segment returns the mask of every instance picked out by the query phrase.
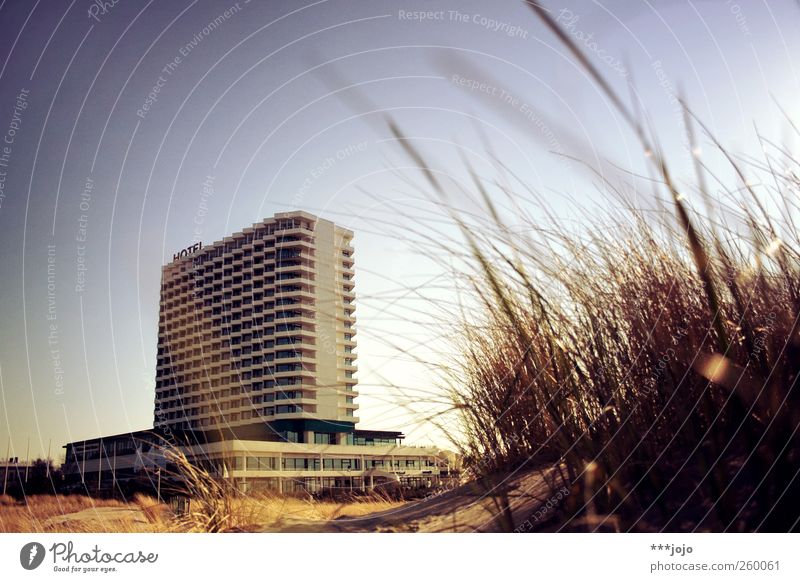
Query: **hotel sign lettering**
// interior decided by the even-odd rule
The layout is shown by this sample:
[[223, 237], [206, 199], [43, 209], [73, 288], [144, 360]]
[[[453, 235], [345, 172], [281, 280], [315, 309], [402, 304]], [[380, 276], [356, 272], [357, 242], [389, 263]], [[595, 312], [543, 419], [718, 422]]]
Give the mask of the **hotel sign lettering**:
[[192, 254], [199, 251], [202, 247], [202, 242], [198, 242], [186, 248], [173, 255], [173, 260], [177, 260], [183, 258]]

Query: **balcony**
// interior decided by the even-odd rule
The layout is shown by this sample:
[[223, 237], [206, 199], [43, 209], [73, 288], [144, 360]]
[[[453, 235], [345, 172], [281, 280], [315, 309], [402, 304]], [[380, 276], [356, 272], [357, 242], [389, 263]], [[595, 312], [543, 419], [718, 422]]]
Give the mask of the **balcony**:
[[[318, 391], [318, 387], [313, 384], [313, 377], [310, 382], [306, 377], [305, 382], [284, 386], [275, 386], [264, 389], [264, 395], [276, 392], [300, 391], [304, 393], [304, 397], [314, 400]], [[264, 405], [271, 404], [280, 403], [284, 401], [269, 401], [271, 402], [264, 401]], [[314, 402], [316, 405], [316, 400]]]
[[356, 319], [354, 315], [346, 315], [342, 312], [338, 312], [336, 316], [337, 324], [342, 324], [336, 326], [338, 327], [348, 329], [352, 328], [356, 323]]
[[[287, 278], [281, 279], [275, 278], [274, 285], [301, 285], [303, 284], [310, 285], [314, 282], [314, 278], [305, 272], [301, 272], [299, 267], [295, 267], [286, 269], [289, 273], [295, 275]], [[283, 275], [286, 276], [285, 272]]]
[[281, 274], [297, 272], [299, 274], [304, 278], [309, 280], [313, 280], [317, 273], [316, 267], [306, 262], [306, 264], [290, 265], [276, 267], [274, 271], [277, 283], [277, 276]]
[[337, 271], [342, 277], [344, 279], [349, 281], [353, 279], [355, 272], [352, 266], [348, 267], [340, 266], [342, 265], [337, 265]]
[[303, 397], [297, 398], [290, 398], [286, 399], [276, 400], [270, 403], [271, 405], [284, 404], [291, 404], [298, 405], [302, 406], [303, 410], [308, 411], [314, 409], [318, 403], [316, 399], [304, 395]]
[[305, 354], [309, 352], [315, 353], [317, 348], [316, 344], [312, 341], [308, 339], [300, 337], [297, 341], [293, 341], [284, 343], [275, 342], [274, 347], [275, 350], [298, 350]]
[[[285, 317], [276, 317], [273, 322], [276, 324], [286, 323], [287, 324], [298, 324], [315, 325], [316, 321], [312, 314], [300, 314], [298, 315], [293, 315]], [[276, 329], [276, 335], [278, 333]]]
[[316, 332], [313, 326], [308, 326], [302, 329], [275, 330], [273, 337], [277, 339], [279, 338], [296, 336], [312, 338], [316, 338]]
[[[288, 291], [284, 291], [280, 292], [276, 291], [273, 296], [275, 300], [286, 298], [290, 298], [307, 299], [312, 301], [316, 299], [315, 294], [309, 289], [302, 290]], [[305, 287], [312, 287], [309, 285], [302, 285]]]
[[315, 250], [315, 243], [311, 240], [299, 240], [289, 241], [281, 240], [281, 237], [290, 236], [306, 236], [308, 232], [303, 229], [289, 229], [276, 234], [276, 241], [275, 245], [276, 253], [278, 249], [298, 248], [311, 250]]
[[[316, 373], [312, 371], [304, 370], [297, 371], [276, 372], [266, 377], [272, 379], [277, 380], [285, 378], [297, 378], [311, 380], [315, 379]], [[291, 385], [286, 387], [282, 387], [280, 388], [295, 389]]]
[[304, 410], [302, 412], [282, 413], [276, 413], [269, 418], [276, 420], [286, 419], [301, 418], [307, 418], [311, 415], [316, 414], [315, 410], [314, 412], [310, 411]]

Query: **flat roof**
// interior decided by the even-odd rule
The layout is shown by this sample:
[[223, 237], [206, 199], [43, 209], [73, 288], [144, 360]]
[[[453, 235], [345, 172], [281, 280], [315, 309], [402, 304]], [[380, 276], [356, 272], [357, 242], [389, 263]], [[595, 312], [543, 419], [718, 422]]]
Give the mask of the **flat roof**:
[[[242, 434], [238, 436], [232, 433], [223, 434], [218, 431], [183, 430], [171, 429], [167, 431], [161, 429], [151, 428], [141, 430], [91, 438], [67, 443], [61, 448], [66, 448], [72, 445], [80, 445], [90, 443], [98, 443], [102, 441], [111, 441], [129, 438], [144, 440], [153, 440], [153, 437], [167, 439], [171, 437], [184, 441], [190, 440], [195, 444], [202, 444], [226, 440], [268, 440], [259, 436]], [[367, 438], [404, 439], [405, 435], [400, 431], [395, 431], [360, 429], [353, 429], [352, 434], [356, 437]]]
[[189, 431], [173, 429], [167, 431], [155, 428], [149, 428], [136, 431], [127, 432], [91, 438], [83, 440], [73, 441], [66, 444], [61, 448], [66, 448], [71, 445], [75, 445], [108, 441], [119, 440], [125, 438], [130, 438], [144, 440], [150, 437], [159, 437], [167, 440], [170, 436], [182, 438], [189, 437], [198, 443], [208, 442], [213, 440], [213, 435], [200, 431]]

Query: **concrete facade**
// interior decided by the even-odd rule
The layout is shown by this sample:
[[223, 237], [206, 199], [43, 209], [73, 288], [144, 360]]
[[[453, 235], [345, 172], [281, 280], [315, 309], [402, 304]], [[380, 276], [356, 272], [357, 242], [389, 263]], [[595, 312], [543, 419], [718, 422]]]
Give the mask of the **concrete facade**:
[[347, 431], [357, 423], [357, 394], [352, 232], [303, 212], [281, 213], [211, 245], [190, 247], [162, 269], [154, 427], [184, 430], [234, 429], [267, 422], [286, 439], [301, 442], [310, 436], [304, 420], [324, 420], [333, 425], [329, 434]]

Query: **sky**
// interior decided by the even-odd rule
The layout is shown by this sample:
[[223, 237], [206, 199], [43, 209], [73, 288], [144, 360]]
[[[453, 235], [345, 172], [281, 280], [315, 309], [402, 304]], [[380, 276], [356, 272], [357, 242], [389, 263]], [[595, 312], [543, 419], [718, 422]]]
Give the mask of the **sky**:
[[[448, 445], [442, 431], [426, 418], [442, 408], [433, 401], [442, 388], [431, 367], [449, 356], [451, 328], [436, 308], [453, 300], [453, 276], [421, 248], [426, 236], [451, 236], [446, 209], [420, 190], [421, 175], [387, 127], [391, 118], [438, 171], [460, 181], [466, 174], [463, 160], [488, 173], [487, 149], [546, 198], [550, 212], [566, 219], [606, 202], [597, 180], [572, 156], [606, 172], [613, 164], [641, 172], [647, 162], [634, 136], [596, 84], [523, 2], [322, 0], [310, 2], [176, 0], [50, 1], [6, 0], [0, 3], [0, 368], [0, 455], [26, 456], [58, 455], [65, 442], [152, 426], [160, 269], [177, 251], [199, 241], [209, 244], [279, 211], [301, 208], [355, 231], [361, 428], [404, 430], [410, 443]], [[683, 180], [691, 170], [678, 93], [719, 140], [743, 155], [759, 152], [756, 131], [792, 145], [787, 118], [800, 123], [797, 25], [800, 11], [795, 1], [581, 1], [544, 4], [620, 95], [634, 96]], [[454, 197], [452, 205], [472, 212], [472, 201]]]

